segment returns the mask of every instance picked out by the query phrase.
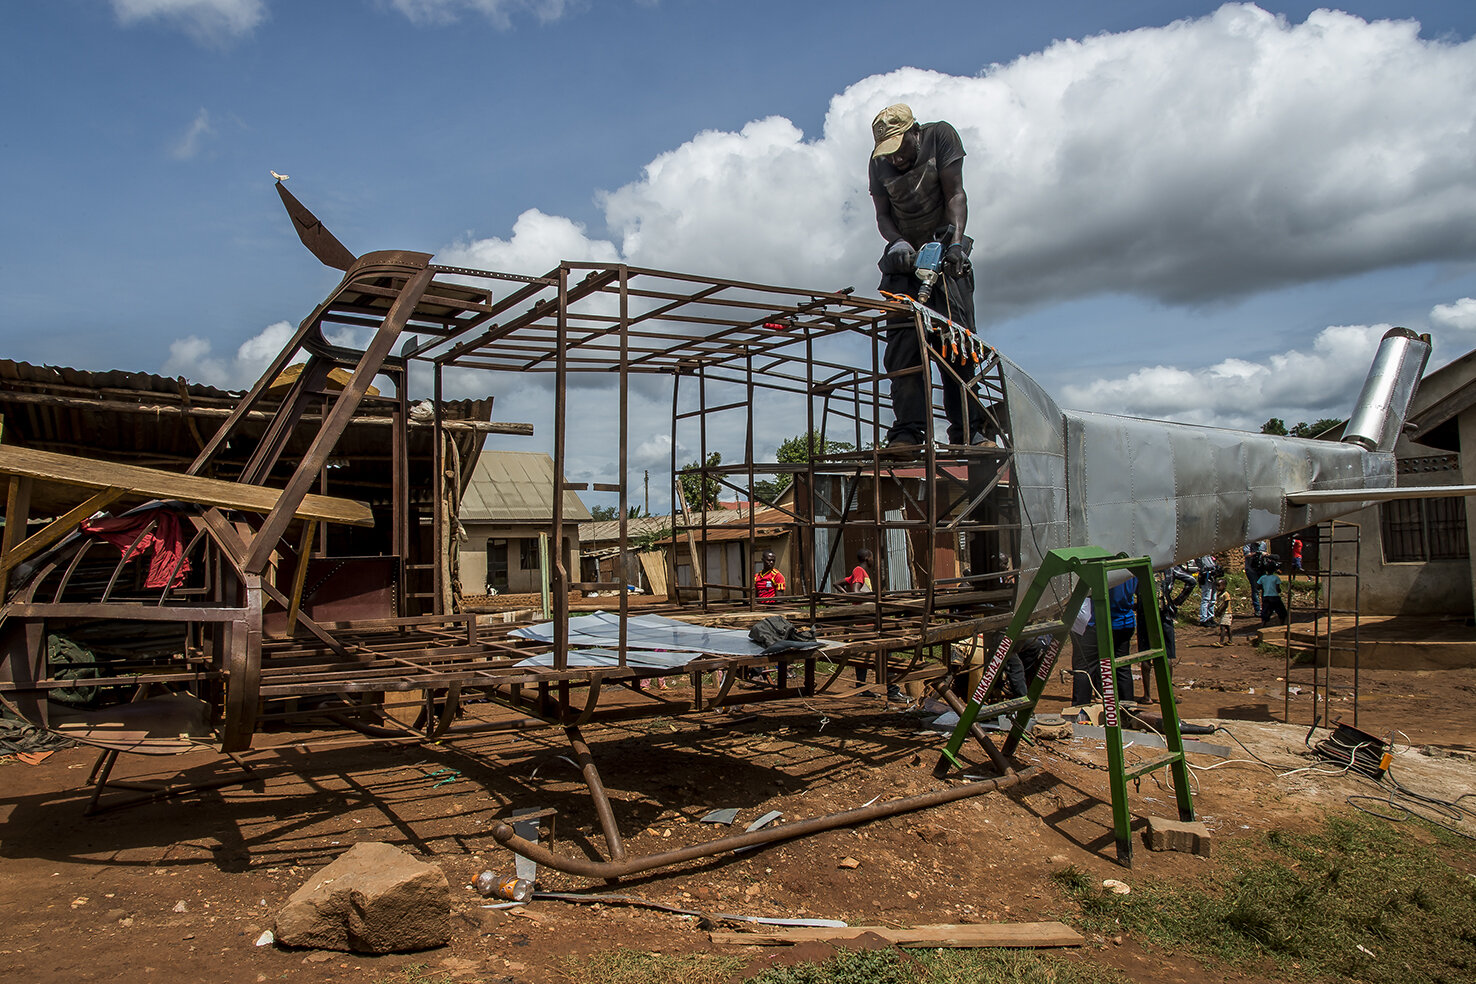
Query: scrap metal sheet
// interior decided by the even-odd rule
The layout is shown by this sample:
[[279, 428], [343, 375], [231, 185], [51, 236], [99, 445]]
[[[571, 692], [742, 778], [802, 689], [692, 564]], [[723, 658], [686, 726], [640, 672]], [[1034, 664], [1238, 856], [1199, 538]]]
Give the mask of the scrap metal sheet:
[[[764, 647], [751, 641], [744, 630], [712, 628], [655, 615], [643, 615], [626, 618], [627, 634], [626, 645], [628, 650], [658, 650], [676, 653], [739, 656], [756, 656], [762, 654]], [[568, 620], [568, 638], [570, 646], [595, 649], [616, 649], [619, 645], [620, 616], [600, 611], [591, 614], [573, 617]], [[549, 644], [554, 641], [555, 623], [546, 622], [512, 631], [511, 635]]]
[[[675, 671], [684, 668], [686, 664], [702, 654], [684, 651], [652, 651], [627, 649], [626, 665], [631, 668]], [[593, 648], [568, 651], [567, 667], [618, 667], [620, 663], [618, 651], [614, 649]], [[521, 667], [532, 666], [553, 667], [555, 662], [554, 654], [550, 652], [528, 657], [514, 665]]]

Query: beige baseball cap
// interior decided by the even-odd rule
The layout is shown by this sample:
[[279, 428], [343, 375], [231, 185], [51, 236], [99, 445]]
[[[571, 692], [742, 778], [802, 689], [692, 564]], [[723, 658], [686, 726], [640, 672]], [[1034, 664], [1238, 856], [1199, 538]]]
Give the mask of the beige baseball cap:
[[915, 118], [909, 105], [898, 103], [887, 107], [877, 114], [872, 123], [872, 129], [875, 141], [873, 157], [885, 156], [896, 152], [901, 145], [904, 136], [915, 124]]

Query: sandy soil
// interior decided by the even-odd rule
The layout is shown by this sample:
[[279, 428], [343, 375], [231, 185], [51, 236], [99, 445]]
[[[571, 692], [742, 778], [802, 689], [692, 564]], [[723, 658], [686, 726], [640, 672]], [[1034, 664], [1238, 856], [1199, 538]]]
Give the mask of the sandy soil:
[[[691, 919], [651, 910], [542, 901], [513, 912], [485, 909], [469, 883], [484, 868], [510, 872], [513, 862], [489, 834], [497, 819], [518, 806], [557, 808], [557, 849], [580, 854], [604, 848], [561, 732], [552, 729], [430, 745], [372, 744], [327, 732], [270, 735], [248, 758], [259, 778], [248, 784], [83, 818], [93, 751], [62, 749], [35, 766], [0, 760], [0, 906], [0, 979], [20, 981], [400, 981], [411, 964], [468, 981], [566, 980], [570, 959], [615, 947], [678, 952], [716, 949]], [[1059, 918], [1073, 910], [1048, 876], [1071, 863], [1099, 877], [1201, 879], [1217, 860], [1137, 849], [1130, 873], [1113, 862], [1110, 796], [1101, 741], [1079, 738], [1026, 750], [1021, 760], [1043, 766], [1038, 778], [1005, 793], [633, 879], [611, 889], [705, 912], [837, 918], [859, 926]], [[715, 715], [586, 730], [634, 855], [715, 837], [698, 819], [712, 807], [739, 807], [739, 824], [777, 808], [790, 821], [930, 788], [941, 735], [925, 730], [926, 716], [891, 711], [870, 694], [760, 707], [740, 716]], [[391, 842], [441, 865], [451, 881], [456, 914], [451, 945], [428, 953], [374, 957], [252, 946], [288, 895], [350, 844], [370, 840]], [[1310, 668], [1296, 668], [1285, 682], [1282, 659], [1259, 655], [1244, 641], [1218, 649], [1209, 629], [1179, 629], [1178, 697], [1187, 720], [1222, 720], [1234, 735], [1286, 771], [1308, 765], [1302, 741], [1313, 715]], [[1420, 672], [1364, 671], [1359, 682], [1358, 725], [1369, 732], [1399, 731], [1395, 770], [1406, 783], [1440, 795], [1476, 789], [1475, 669]], [[1315, 823], [1367, 783], [1308, 771], [1279, 780], [1265, 767], [1245, 760], [1197, 772], [1196, 808], [1219, 842]], [[1144, 981], [1261, 981], [1140, 948], [1133, 940], [1094, 940], [1073, 957], [1113, 965]], [[123, 757], [114, 777], [203, 781], [233, 770], [229, 760], [201, 751], [164, 759]], [[1131, 796], [1135, 817], [1174, 815], [1172, 791], [1149, 777]], [[1351, 673], [1333, 671], [1329, 716], [1353, 720]], [[540, 888], [570, 890], [604, 887], [545, 869]], [[1062, 707], [1066, 689], [1055, 680], [1041, 710]], [[439, 786], [430, 771], [458, 769], [456, 781]], [[752, 950], [753, 968], [775, 958], [775, 951]], [[1289, 685], [1291, 724], [1278, 723]], [[1194, 764], [1213, 767], [1221, 759], [1197, 754]]]

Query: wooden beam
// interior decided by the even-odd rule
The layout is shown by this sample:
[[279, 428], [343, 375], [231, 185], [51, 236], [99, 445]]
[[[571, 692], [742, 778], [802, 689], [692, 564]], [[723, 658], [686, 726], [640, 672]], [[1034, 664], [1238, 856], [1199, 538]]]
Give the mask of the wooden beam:
[[[172, 499], [262, 514], [272, 513], [282, 495], [281, 490], [99, 460], [12, 446], [0, 446], [0, 474], [97, 490], [111, 488], [153, 499]], [[368, 504], [353, 500], [317, 495], [305, 495], [296, 512], [297, 518], [370, 527], [375, 522]]]
[[294, 574], [287, 617], [286, 634], [289, 638], [294, 635], [298, 619], [307, 570], [311, 556], [312, 542], [317, 526], [316, 521], [309, 520], [304, 524], [297, 552], [297, 563]]
[[66, 536], [84, 520], [104, 509], [123, 496], [125, 491], [110, 487], [94, 495], [62, 516], [55, 519], [43, 529], [14, 547], [6, 549], [0, 557], [0, 574], [7, 573], [26, 559], [45, 549]]
[[946, 947], [965, 948], [988, 947], [1031, 948], [1081, 945], [1085, 938], [1062, 922], [928, 925], [902, 929], [880, 926], [858, 927], [779, 927], [750, 932], [714, 931], [709, 935], [713, 943], [726, 945], [786, 945], [817, 941], [838, 942], [853, 940], [863, 934], [872, 934], [901, 947]]
[[[13, 476], [7, 481], [5, 524], [0, 543], [0, 557], [7, 556], [23, 542], [28, 526], [32, 479], [22, 476]], [[0, 570], [0, 604], [3, 604], [8, 587], [8, 570]]]

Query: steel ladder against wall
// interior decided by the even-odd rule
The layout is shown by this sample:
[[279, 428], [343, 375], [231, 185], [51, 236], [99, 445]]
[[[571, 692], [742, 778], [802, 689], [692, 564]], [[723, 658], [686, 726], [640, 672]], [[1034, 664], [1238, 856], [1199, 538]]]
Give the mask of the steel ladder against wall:
[[[1019, 745], [1071, 628], [1071, 621], [1089, 596], [1094, 607], [1104, 706], [1104, 727], [1112, 801], [1117, 861], [1131, 867], [1132, 847], [1131, 817], [1126, 784], [1165, 767], [1171, 772], [1181, 822], [1195, 819], [1189, 775], [1169, 666], [1165, 654], [1162, 624], [1151, 563], [1147, 557], [1110, 556], [1104, 549], [1090, 546], [1050, 551], [1032, 580], [944, 749], [934, 772], [941, 778], [952, 769], [968, 767], [958, 755], [978, 719], [1005, 715], [1013, 723], [1001, 752], [1007, 760]], [[1160, 697], [1166, 755], [1129, 766], [1125, 761], [1121, 717], [1115, 683], [1117, 669], [1136, 665], [1152, 670]], [[1149, 648], [1120, 658], [1114, 654], [1108, 598], [1109, 582], [1118, 571], [1137, 578], [1138, 609], [1146, 614]], [[1022, 637], [1050, 635], [1050, 642], [1026, 696], [987, 705], [983, 702], [1010, 652]], [[1032, 625], [1029, 621], [1052, 579], [1071, 574], [1077, 580], [1060, 620]]]

